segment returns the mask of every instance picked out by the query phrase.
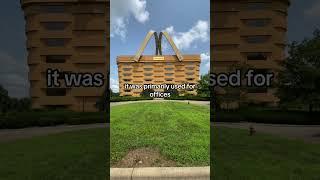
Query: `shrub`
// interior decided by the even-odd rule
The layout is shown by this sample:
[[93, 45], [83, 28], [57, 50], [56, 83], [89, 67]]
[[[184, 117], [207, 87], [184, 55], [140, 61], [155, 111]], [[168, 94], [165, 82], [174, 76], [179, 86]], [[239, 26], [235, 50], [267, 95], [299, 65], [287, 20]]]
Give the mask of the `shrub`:
[[11, 129], [31, 127], [38, 126], [42, 127], [45, 126], [53, 126], [65, 124], [70, 125], [90, 124], [95, 123], [103, 123], [107, 122], [106, 120], [107, 114], [100, 112], [79, 112], [57, 111], [39, 111], [37, 112], [33, 111], [28, 112], [18, 113], [11, 113], [4, 116], [0, 116], [0, 129]]
[[196, 96], [189, 95], [185, 96], [171, 96], [170, 98], [166, 98], [164, 99], [171, 100], [188, 100], [203, 101], [210, 101], [210, 97], [200, 96]]
[[112, 97], [110, 98], [110, 102], [116, 102], [131, 101], [136, 101], [147, 100], [151, 100], [154, 98], [148, 97], [140, 97], [124, 96], [120, 97], [122, 96], [118, 97]]

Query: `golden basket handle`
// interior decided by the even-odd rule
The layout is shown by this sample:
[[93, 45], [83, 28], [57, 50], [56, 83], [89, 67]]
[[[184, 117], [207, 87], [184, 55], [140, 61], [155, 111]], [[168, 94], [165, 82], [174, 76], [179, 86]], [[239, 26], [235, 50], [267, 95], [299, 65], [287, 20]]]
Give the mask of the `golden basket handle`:
[[162, 55], [162, 50], [161, 45], [162, 35], [164, 35], [174, 51], [179, 61], [182, 61], [183, 59], [183, 57], [179, 50], [170, 36], [167, 32], [163, 31], [159, 34], [159, 37], [158, 37], [156, 32], [152, 31], [149, 31], [142, 43], [139, 49], [136, 54], [133, 58], [134, 61], [137, 62], [139, 61], [146, 47], [152, 36], [156, 37], [155, 38], [156, 48], [156, 55]]

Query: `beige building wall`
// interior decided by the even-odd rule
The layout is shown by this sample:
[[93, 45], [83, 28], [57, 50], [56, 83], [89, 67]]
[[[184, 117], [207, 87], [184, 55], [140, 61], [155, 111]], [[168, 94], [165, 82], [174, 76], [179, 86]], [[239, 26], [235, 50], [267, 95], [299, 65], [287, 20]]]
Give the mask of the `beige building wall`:
[[[139, 97], [143, 89], [136, 89], [132, 90], [124, 89], [124, 84], [135, 84], [139, 85], [150, 84], [158, 85], [165, 84], [183, 84], [187, 83], [195, 85], [199, 82], [199, 77], [200, 55], [184, 55], [182, 61], [178, 60], [177, 56], [142, 56], [138, 62], [133, 61], [134, 56], [118, 56], [117, 59], [119, 79], [119, 88], [120, 96], [132, 96]], [[196, 95], [196, 89], [194, 89], [186, 92], [186, 93]], [[163, 92], [163, 90], [154, 90], [157, 91]]]
[[47, 88], [46, 79], [46, 72], [48, 68], [57, 69], [61, 71], [78, 73], [82, 72], [97, 73], [101, 73], [105, 75], [105, 84], [107, 86], [109, 61], [109, 15], [110, 9], [109, 0], [22, 0], [21, 3], [25, 15], [28, 57], [30, 89], [30, 93], [32, 100], [32, 107], [37, 109], [46, 108], [60, 108], [78, 111], [97, 111], [95, 106], [96, 102], [102, 95], [106, 87], [94, 88], [74, 87], [68, 88], [63, 85], [59, 88]]
[[[288, 0], [229, 0], [214, 0], [211, 4], [211, 70], [216, 73], [225, 72], [229, 71], [230, 66], [234, 64], [247, 64], [252, 67], [261, 71], [265, 71], [276, 72], [279, 67], [278, 63], [285, 59], [285, 52], [287, 25], [287, 15], [289, 4]], [[275, 104], [279, 101], [274, 95], [275, 89], [271, 88], [252, 88], [249, 92], [248, 97], [248, 101], [271, 104]]]

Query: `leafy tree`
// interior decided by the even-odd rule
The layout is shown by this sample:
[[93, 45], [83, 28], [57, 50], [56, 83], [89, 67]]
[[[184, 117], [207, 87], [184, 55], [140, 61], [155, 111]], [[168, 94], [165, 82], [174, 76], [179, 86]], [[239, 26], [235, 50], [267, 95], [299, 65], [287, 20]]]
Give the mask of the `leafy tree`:
[[116, 93], [111, 90], [113, 89], [110, 89], [110, 97], [119, 97], [120, 95], [120, 93]]
[[10, 99], [8, 95], [8, 91], [5, 89], [0, 85], [0, 109], [1, 113], [6, 113], [9, 109], [10, 103]]
[[244, 106], [242, 105], [246, 103], [247, 98], [247, 94], [248, 88], [245, 83], [247, 81], [243, 78], [245, 77], [245, 73], [250, 69], [252, 69], [252, 67], [247, 64], [243, 63], [239, 64], [234, 64], [230, 67], [228, 71], [232, 73], [233, 72], [237, 72], [235, 71], [240, 70], [240, 76], [242, 77], [241, 82], [242, 80], [242, 85], [239, 87], [233, 87], [229, 86], [223, 87], [214, 87], [214, 93], [213, 93], [216, 100], [216, 108], [219, 108], [223, 103], [226, 107], [224, 108], [229, 109], [229, 105], [233, 103], [237, 103], [239, 107]]
[[154, 92], [154, 90], [152, 89], [147, 89], [145, 90], [144, 90], [139, 94], [143, 97], [150, 97], [150, 94]]
[[278, 79], [278, 89], [277, 94], [280, 99], [280, 103], [284, 105], [293, 104], [299, 104], [304, 106], [308, 106], [309, 112], [313, 111], [315, 107], [320, 105], [320, 30], [316, 30], [314, 33], [312, 38], [306, 39], [299, 43], [295, 42], [291, 43], [288, 48], [288, 53], [289, 55], [285, 62], [282, 63], [283, 69], [279, 72]]
[[210, 86], [209, 84], [210, 80], [210, 76], [207, 72], [207, 74], [201, 75], [200, 79], [197, 86], [197, 92], [198, 96], [210, 97]]
[[8, 91], [5, 89], [0, 85], [0, 112], [4, 114], [11, 111], [18, 111], [18, 112], [30, 110], [31, 106], [31, 100], [28, 98], [16, 99], [18, 98], [10, 98], [8, 94]]
[[170, 89], [168, 90], [164, 90], [165, 93], [170, 93], [170, 96], [173, 97], [179, 97], [180, 94], [178, 90], [176, 89]]

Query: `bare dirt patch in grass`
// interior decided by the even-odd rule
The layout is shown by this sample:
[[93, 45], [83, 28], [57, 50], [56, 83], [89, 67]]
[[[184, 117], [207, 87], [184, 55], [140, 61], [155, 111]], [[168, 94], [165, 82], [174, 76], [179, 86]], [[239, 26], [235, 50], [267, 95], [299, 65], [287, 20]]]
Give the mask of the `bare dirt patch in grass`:
[[160, 154], [159, 151], [149, 148], [139, 148], [141, 149], [136, 149], [128, 152], [126, 156], [123, 158], [116, 164], [112, 167], [123, 168], [142, 167], [175, 167], [176, 165], [175, 161], [169, 160]]

